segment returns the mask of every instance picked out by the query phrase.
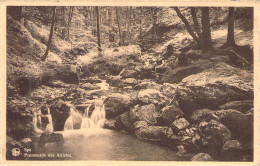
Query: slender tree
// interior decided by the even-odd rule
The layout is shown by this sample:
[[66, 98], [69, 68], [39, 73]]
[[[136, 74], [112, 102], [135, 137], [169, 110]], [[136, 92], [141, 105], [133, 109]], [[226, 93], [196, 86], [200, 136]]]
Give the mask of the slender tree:
[[224, 45], [224, 47], [233, 46], [235, 45], [234, 29], [234, 7], [229, 7], [228, 23], [228, 28], [227, 41]]
[[201, 41], [200, 40], [192, 30], [192, 29], [186, 18], [182, 15], [178, 7], [174, 7], [175, 10], [178, 16], [183, 22], [185, 25], [188, 32], [196, 42], [200, 45], [201, 45]]
[[21, 25], [25, 26], [24, 25], [24, 21], [25, 17], [24, 19], [25, 7], [23, 6], [21, 6], [21, 17], [20, 21]]
[[139, 28], [140, 32], [140, 37], [142, 34], [142, 11], [143, 7], [140, 8], [140, 11], [139, 15], [140, 13], [139, 18], [139, 22], [140, 30]]
[[70, 6], [69, 15], [67, 27], [67, 40], [69, 40], [70, 34], [70, 28], [72, 20], [73, 11], [74, 7], [72, 6]]
[[198, 21], [196, 13], [196, 8], [195, 7], [191, 7], [190, 9], [193, 21], [195, 30], [197, 34], [199, 39], [201, 39], [201, 32]]
[[55, 21], [56, 10], [56, 6], [54, 6], [53, 9], [52, 21], [50, 33], [46, 49], [45, 53], [42, 57], [41, 60], [44, 61], [45, 61], [45, 60], [47, 57], [51, 46], [51, 42], [53, 34], [53, 32]]
[[96, 8], [94, 9], [96, 9], [97, 23], [97, 32], [98, 44], [98, 48], [99, 54], [101, 57], [102, 53], [101, 55], [102, 50], [101, 46], [100, 31], [100, 25], [99, 12], [99, 8], [97, 5]]
[[122, 36], [121, 35], [121, 31], [120, 22], [120, 18], [119, 14], [118, 7], [116, 7], [116, 15], [118, 28], [119, 38], [119, 45], [121, 45]]
[[209, 7], [201, 7], [202, 15], [202, 22], [201, 20], [202, 24], [202, 48], [204, 52], [207, 51], [212, 50], [213, 48], [213, 46], [211, 38], [211, 29], [210, 22], [209, 11]]

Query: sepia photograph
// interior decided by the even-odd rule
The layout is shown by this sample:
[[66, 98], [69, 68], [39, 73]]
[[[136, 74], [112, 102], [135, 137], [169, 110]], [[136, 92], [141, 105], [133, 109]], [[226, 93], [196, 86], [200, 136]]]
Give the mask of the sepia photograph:
[[6, 6], [6, 81], [5, 148], [4, 155], [6, 161], [172, 161], [255, 162], [254, 147], [254, 136], [254, 111], [254, 46], [255, 6], [137, 6], [133, 4], [128, 6], [62, 6], [17, 6]]

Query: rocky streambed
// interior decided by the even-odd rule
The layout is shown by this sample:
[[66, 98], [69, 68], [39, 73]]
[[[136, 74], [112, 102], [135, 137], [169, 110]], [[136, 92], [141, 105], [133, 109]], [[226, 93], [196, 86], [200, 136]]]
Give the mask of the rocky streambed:
[[[45, 143], [43, 153], [50, 147], [53, 152], [63, 151], [65, 147], [71, 147], [75, 143], [77, 148], [89, 139], [91, 143], [87, 143], [91, 148], [83, 148], [88, 157], [73, 156], [77, 159], [99, 159], [118, 160], [118, 153], [122, 153], [126, 160], [178, 160], [211, 161], [217, 160], [226, 161], [251, 161], [253, 150], [253, 73], [247, 70], [238, 68], [229, 63], [228, 59], [223, 56], [214, 56], [209, 59], [203, 59], [180, 66], [170, 59], [165, 63], [157, 65], [158, 56], [139, 58], [147, 55], [131, 54], [123, 57], [103, 58], [82, 67], [79, 83], [73, 84], [60, 81], [53, 81], [36, 89], [26, 96], [18, 98], [13, 97], [8, 99], [7, 130], [8, 136], [22, 141], [18, 142], [10, 138], [7, 144], [8, 149], [17, 146], [32, 146], [37, 147], [40, 136], [34, 129], [33, 120], [33, 113], [36, 109], [41, 110], [43, 114], [47, 115], [42, 108], [47, 106], [51, 115], [54, 133], [46, 132], [41, 136]], [[92, 134], [93, 138], [88, 136], [81, 140], [81, 119], [72, 129], [80, 132], [80, 134], [71, 133], [75, 138], [65, 137], [64, 126], [71, 113], [71, 108], [77, 111], [80, 116], [85, 116], [87, 108], [87, 116], [90, 117], [98, 104], [104, 105], [105, 117], [103, 122], [104, 132]], [[97, 146], [104, 150], [104, 157], [89, 153], [94, 149], [94, 153], [100, 152], [90, 145], [101, 138], [107, 143], [103, 147]], [[140, 154], [132, 156], [128, 154], [137, 151], [142, 151], [147, 154], [152, 149], [157, 149], [163, 157], [149, 158]], [[139, 147], [128, 153], [126, 147], [133, 146], [125, 142], [133, 142]], [[57, 143], [62, 148], [54, 149], [49, 143]], [[50, 123], [48, 119], [42, 118], [41, 122], [46, 126]], [[121, 151], [116, 151], [112, 146], [123, 146]], [[110, 148], [114, 158], [106, 156]], [[40, 152], [39, 148], [35, 148], [35, 152]], [[28, 135], [35, 135], [28, 140]], [[117, 144], [113, 139], [120, 140]], [[76, 153], [74, 148], [70, 153]], [[116, 66], [117, 61], [122, 62]], [[193, 57], [201, 56], [200, 53]], [[12, 158], [9, 152], [8, 157]], [[170, 155], [175, 157], [166, 157]]]

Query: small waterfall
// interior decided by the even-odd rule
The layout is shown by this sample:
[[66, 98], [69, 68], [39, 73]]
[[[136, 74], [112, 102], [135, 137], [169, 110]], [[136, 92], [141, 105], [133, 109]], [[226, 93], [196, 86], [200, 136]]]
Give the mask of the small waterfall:
[[38, 126], [38, 121], [39, 123], [40, 121], [39, 126], [41, 126], [41, 118], [40, 114], [36, 111], [34, 111], [33, 114], [33, 124], [35, 133], [43, 133], [43, 130], [39, 129]]
[[[48, 107], [48, 113], [47, 115], [43, 115], [40, 111], [40, 109], [39, 109], [35, 111], [34, 110], [33, 117], [33, 121], [34, 131], [37, 133], [49, 132], [53, 132], [53, 128], [52, 117], [50, 113], [50, 109]], [[48, 118], [48, 122], [49, 122], [46, 127], [47, 128], [43, 128], [42, 123], [42, 117], [46, 117]]]
[[91, 105], [89, 105], [85, 110], [84, 115], [82, 119], [81, 129], [86, 129], [91, 128], [94, 124], [92, 120], [91, 122], [91, 119], [89, 117], [89, 110]]
[[96, 104], [95, 107], [94, 111], [93, 111], [91, 116], [89, 119], [88, 115], [89, 107], [91, 106], [88, 106], [86, 110], [85, 109], [85, 113], [87, 110], [87, 116], [84, 116], [82, 122], [81, 129], [95, 129], [102, 128], [104, 124], [105, 118], [105, 109], [104, 105], [101, 106]]
[[50, 109], [48, 107], [48, 113], [49, 114], [45, 115], [48, 119], [49, 124], [47, 125], [45, 130], [47, 131], [45, 132], [53, 132], [53, 128], [52, 117], [50, 113]]
[[[89, 118], [89, 110], [91, 105], [88, 106], [85, 110], [82, 116], [75, 110], [77, 109], [71, 108], [70, 111], [71, 111], [70, 115], [66, 121], [64, 126], [64, 130], [74, 130], [78, 128], [75, 128], [75, 123], [77, 126], [80, 122], [80, 126], [78, 129], [82, 130], [86, 130], [91, 129], [96, 130], [102, 128], [104, 124], [105, 120], [105, 106], [102, 104], [96, 104], [95, 107], [94, 111], [93, 111], [91, 116]], [[79, 120], [80, 119], [82, 120]]]
[[64, 125], [64, 130], [67, 130], [80, 129], [80, 128], [82, 121], [82, 115], [72, 106], [71, 105], [70, 111], [70, 115], [66, 121]]

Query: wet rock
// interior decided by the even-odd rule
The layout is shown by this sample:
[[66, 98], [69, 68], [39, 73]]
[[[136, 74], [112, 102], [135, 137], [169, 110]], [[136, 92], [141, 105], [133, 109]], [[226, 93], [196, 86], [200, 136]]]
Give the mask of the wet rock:
[[135, 113], [136, 112], [137, 119], [141, 121], [146, 121], [148, 125], [152, 125], [157, 123], [157, 121], [156, 120], [159, 115], [154, 104], [148, 104], [150, 105], [145, 105], [138, 108], [139, 107], [135, 108], [134, 109]]
[[148, 105], [141, 106], [137, 105], [130, 111], [123, 114], [119, 116], [122, 123], [123, 123], [127, 130], [132, 131], [135, 129], [134, 123], [137, 121], [145, 121], [148, 125], [152, 125], [157, 123], [157, 121], [156, 120], [159, 115], [157, 111], [156, 110], [155, 106], [152, 104]]
[[31, 138], [25, 138], [20, 141], [23, 146], [26, 147], [31, 148], [32, 146], [32, 142]]
[[142, 82], [135, 86], [134, 87], [135, 90], [149, 89], [153, 89], [160, 90], [161, 89], [161, 85], [154, 82], [148, 81], [150, 82], [145, 82], [147, 81], [143, 82]]
[[147, 127], [143, 126], [145, 127], [140, 127], [139, 129], [135, 131], [135, 135], [136, 135], [138, 139], [153, 141], [159, 141], [163, 142], [168, 140], [171, 135], [173, 135], [172, 131], [171, 129], [167, 127], [157, 126], [149, 126]]
[[40, 145], [43, 145], [47, 143], [51, 143], [56, 142], [54, 143], [59, 143], [63, 141], [64, 141], [63, 136], [62, 134], [58, 133], [44, 133], [42, 134], [41, 134], [39, 142]]
[[212, 158], [209, 154], [205, 153], [199, 153], [197, 154], [191, 158], [191, 161], [214, 161], [214, 159], [212, 159]]
[[224, 63], [221, 63], [216, 65], [212, 68], [197, 74], [191, 75], [185, 78], [181, 82], [178, 87], [176, 100], [178, 100], [181, 108], [186, 114], [191, 114], [194, 110], [202, 108], [216, 109], [220, 106], [230, 101], [240, 100], [247, 99], [253, 99], [253, 74], [247, 71], [239, 69], [234, 68]]
[[193, 123], [198, 123], [204, 121], [208, 122], [209, 121], [214, 119], [215, 121], [217, 118], [218, 117], [213, 114], [214, 112], [214, 111], [207, 109], [199, 109], [201, 110], [197, 110], [193, 112], [190, 118], [190, 121]]
[[7, 109], [6, 129], [7, 135], [17, 139], [17, 140], [20, 139], [27, 137], [31, 135], [34, 135], [32, 122], [33, 118], [33, 112], [34, 108], [29, 106], [32, 104], [34, 104], [27, 101], [23, 98], [22, 97], [18, 99], [8, 100], [7, 103]]
[[162, 91], [160, 92], [170, 98], [174, 97], [176, 89], [177, 89], [177, 85], [168, 83], [164, 83], [160, 90]]
[[162, 125], [170, 125], [171, 123], [184, 115], [182, 111], [178, 106], [172, 105], [171, 106], [167, 106], [163, 108], [162, 109], [159, 117], [158, 118], [158, 123]]
[[85, 84], [81, 84], [80, 87], [81, 88], [87, 90], [96, 90], [102, 88], [100, 86], [91, 84], [89, 83], [83, 83]]
[[223, 155], [226, 161], [239, 161], [241, 156], [242, 156], [243, 151], [243, 147], [241, 143], [237, 140], [230, 140], [226, 142], [223, 146], [222, 150], [224, 154]]
[[218, 118], [219, 122], [220, 122], [226, 126], [232, 133], [235, 137], [244, 142], [245, 142], [249, 141], [253, 139], [253, 123], [252, 119], [248, 116], [247, 115], [235, 110], [219, 110], [214, 113]]
[[64, 125], [66, 121], [70, 114], [70, 110], [71, 106], [68, 104], [60, 100], [58, 101], [57, 101], [53, 104], [50, 106], [50, 112], [52, 117], [53, 123], [54, 132], [55, 131], [63, 131], [64, 127]]
[[146, 121], [137, 121], [134, 123], [134, 127], [136, 131], [137, 130], [143, 127], [145, 128], [149, 126], [148, 125]]
[[115, 125], [116, 121], [115, 119], [106, 119], [104, 124], [104, 128], [114, 130], [116, 130], [116, 123]]
[[188, 127], [189, 126], [189, 122], [184, 118], [182, 118], [175, 120], [171, 125], [171, 127], [173, 131], [173, 132], [177, 133], [182, 130]]
[[131, 110], [131, 111], [126, 112], [120, 115], [117, 120], [120, 121], [119, 123], [123, 124], [124, 127], [122, 128], [124, 129], [131, 132], [134, 131], [134, 124], [137, 120], [136, 114], [135, 112]]
[[113, 118], [125, 112], [129, 111], [131, 106], [132, 106], [133, 100], [129, 95], [126, 95], [118, 93], [113, 93], [109, 95], [108, 96], [104, 101], [106, 114], [106, 118]]
[[231, 101], [221, 106], [220, 107], [220, 108], [225, 110], [232, 109], [237, 110], [243, 113], [245, 113], [250, 110], [250, 109], [254, 107], [253, 104], [253, 100], [244, 100], [242, 101]]
[[228, 128], [219, 122], [215, 121], [216, 120], [212, 120], [209, 122], [201, 122], [198, 127], [199, 133], [201, 136], [201, 140], [202, 146], [209, 148], [209, 150], [214, 151], [218, 151], [227, 141], [231, 139], [231, 133]]
[[151, 104], [151, 103], [155, 105], [156, 106], [161, 107], [166, 105], [169, 101], [165, 96], [161, 94], [161, 92], [155, 89], [145, 89], [147, 90], [142, 90], [138, 93], [138, 97], [139, 101], [141, 101], [143, 103], [147, 104]]

